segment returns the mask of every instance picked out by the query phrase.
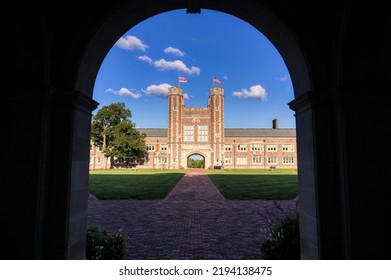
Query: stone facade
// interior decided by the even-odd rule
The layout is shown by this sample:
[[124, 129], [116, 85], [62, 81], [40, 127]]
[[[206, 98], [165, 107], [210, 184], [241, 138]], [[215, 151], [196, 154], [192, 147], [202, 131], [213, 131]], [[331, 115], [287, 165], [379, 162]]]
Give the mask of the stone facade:
[[[296, 129], [278, 129], [278, 119], [273, 119], [271, 128], [256, 129], [252, 128], [224, 128], [224, 89], [220, 87], [211, 87], [207, 107], [199, 108], [185, 107], [183, 92], [181, 87], [170, 87], [168, 97], [168, 128], [138, 128], [147, 134], [146, 140], [148, 156], [146, 160], [139, 162], [134, 162], [134, 166], [145, 168], [181, 169], [187, 167], [188, 158], [195, 154], [203, 157], [205, 161], [205, 168], [260, 168], [264, 169], [297, 168], [296, 143]], [[121, 162], [104, 157], [99, 147], [91, 146], [90, 161], [90, 169], [106, 169], [121, 166]]]

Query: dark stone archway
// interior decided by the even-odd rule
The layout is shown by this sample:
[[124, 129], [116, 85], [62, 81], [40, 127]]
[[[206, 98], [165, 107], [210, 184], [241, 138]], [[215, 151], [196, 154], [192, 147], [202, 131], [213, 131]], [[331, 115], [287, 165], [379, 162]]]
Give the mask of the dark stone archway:
[[[285, 61], [293, 83], [295, 98], [289, 105], [296, 113], [298, 154], [301, 242], [302, 259], [382, 259], [387, 256], [391, 245], [385, 221], [389, 220], [391, 211], [387, 193], [388, 138], [384, 137], [390, 130], [388, 113], [390, 101], [388, 86], [390, 60], [388, 38], [391, 26], [387, 10], [374, 3], [363, 5], [346, 0], [305, 3], [287, 0], [265, 1], [208, 0], [122, 1], [99, 0], [90, 5], [80, 6], [77, 2], [60, 0], [53, 4], [11, 2], [7, 12], [3, 34], [6, 57], [3, 62], [5, 93], [2, 97], [0, 115], [3, 121], [3, 157], [5, 164], [2, 170], [3, 210], [3, 226], [7, 242], [14, 244], [11, 248], [2, 250], [2, 259], [81, 259], [85, 257], [86, 222], [87, 215], [89, 138], [91, 113], [97, 105], [92, 98], [93, 86], [101, 63], [115, 41], [128, 30], [143, 20], [166, 11], [190, 8], [192, 12], [204, 9], [220, 11], [239, 17], [261, 31], [276, 47]], [[18, 42], [22, 39], [28, 46]]]
[[[305, 55], [294, 35], [282, 21], [266, 7], [255, 1], [248, 1], [245, 7], [238, 8], [234, 2], [219, 0], [215, 1], [206, 1], [195, 7], [191, 7], [193, 12], [199, 6], [201, 13], [204, 8], [227, 13], [240, 18], [252, 25], [265, 35], [277, 48], [284, 60], [290, 73], [294, 89], [294, 94], [296, 98], [304, 95], [312, 89], [310, 74]], [[183, 1], [171, 1], [169, 5], [149, 5], [142, 1], [132, 1], [110, 16], [96, 32], [81, 60], [79, 71], [76, 81], [77, 90], [91, 97], [96, 75], [103, 60], [107, 53], [118, 39], [126, 32], [141, 21], [160, 13], [176, 9], [187, 8]], [[303, 247], [303, 258], [318, 258], [317, 220], [316, 211], [312, 203], [307, 204], [305, 200], [300, 202], [302, 211], [306, 213], [301, 217], [301, 223], [306, 226], [301, 237], [307, 240], [308, 247]], [[312, 136], [312, 131], [302, 140], [301, 134], [297, 135], [298, 146], [302, 145], [305, 140], [306, 150], [298, 148], [298, 161], [305, 163], [300, 166], [299, 173], [306, 179], [307, 189], [311, 190], [315, 188], [315, 177], [314, 173], [313, 144], [307, 138]], [[306, 122], [305, 126], [312, 126], [312, 121], [309, 116], [313, 113], [309, 110], [301, 117], [297, 118], [297, 127], [300, 132], [301, 122]], [[314, 191], [311, 196], [304, 195], [308, 200], [315, 201]], [[140, 10], [144, 10], [142, 14], [136, 13]]]

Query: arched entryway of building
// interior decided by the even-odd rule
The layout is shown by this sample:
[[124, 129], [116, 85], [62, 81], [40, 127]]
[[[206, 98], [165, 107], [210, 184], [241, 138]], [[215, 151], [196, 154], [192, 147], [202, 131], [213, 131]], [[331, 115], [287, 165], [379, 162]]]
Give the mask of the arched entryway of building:
[[[291, 32], [276, 15], [255, 1], [248, 1], [246, 8], [237, 9], [235, 3], [222, 0], [198, 2], [200, 6], [191, 7], [190, 12], [203, 8], [223, 12], [237, 17], [247, 22], [259, 30], [273, 43], [280, 53], [286, 64], [292, 80], [295, 98], [299, 98], [311, 90], [311, 84], [310, 71], [306, 62], [306, 55], [301, 49], [299, 43]], [[167, 3], [151, 5], [141, 0], [136, 0], [128, 3], [110, 15], [107, 19], [97, 30], [80, 59], [80, 64], [75, 78], [75, 89], [88, 97], [92, 97], [95, 78], [106, 55], [120, 36], [140, 22], [154, 15], [176, 9], [186, 9], [186, 2], [178, 0], [171, 1]], [[316, 208], [314, 163], [312, 133], [312, 125], [311, 110], [296, 116], [297, 137], [298, 145], [299, 179], [299, 196], [306, 197], [305, 201], [300, 201], [300, 220], [302, 229], [300, 238], [305, 240], [306, 247], [302, 247], [302, 258], [318, 258], [318, 246], [319, 242], [317, 231], [318, 224]], [[88, 175], [88, 144], [75, 147], [73, 153], [83, 154], [86, 168], [85, 172], [74, 172], [78, 175], [72, 181], [70, 200], [73, 196], [71, 192], [77, 192], [81, 189], [87, 189]], [[81, 129], [90, 126], [90, 119], [80, 115], [80, 119], [75, 119], [74, 135]], [[86, 205], [74, 204], [70, 201], [71, 208], [70, 212], [75, 213], [86, 212]], [[69, 217], [69, 232], [77, 232], [77, 225], [72, 225], [72, 217]], [[84, 235], [78, 236], [72, 233], [74, 239], [83, 239]], [[75, 162], [73, 168], [77, 168], [80, 162]], [[300, 148], [305, 144], [305, 149]], [[308, 205], [306, 201], [311, 201]], [[75, 226], [75, 231], [71, 229]]]
[[187, 168], [195, 168], [204, 169], [206, 165], [205, 164], [206, 160], [205, 156], [200, 153], [196, 152], [190, 154], [186, 157], [187, 159]]

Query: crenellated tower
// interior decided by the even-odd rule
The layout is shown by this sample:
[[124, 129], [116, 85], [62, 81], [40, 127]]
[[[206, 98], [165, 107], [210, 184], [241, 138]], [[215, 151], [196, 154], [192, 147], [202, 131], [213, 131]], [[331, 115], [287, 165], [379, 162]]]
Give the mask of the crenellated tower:
[[178, 87], [170, 87], [168, 94], [168, 155], [169, 153], [168, 161], [168, 165], [170, 169], [175, 169], [179, 168], [180, 164], [179, 160], [181, 157], [181, 151], [180, 147], [181, 137], [181, 121], [182, 113], [184, 106], [184, 101], [183, 92], [182, 88]]
[[[190, 107], [185, 107], [182, 87], [170, 87], [168, 94], [168, 136], [166, 156], [167, 156], [167, 167], [171, 169], [183, 168], [187, 166], [187, 158], [192, 154], [201, 154], [205, 159], [205, 167], [219, 166], [223, 165], [224, 159], [224, 92], [223, 88], [217, 87], [211, 87], [207, 107], [196, 108]], [[159, 155], [164, 157], [161, 150]]]
[[211, 87], [210, 91], [208, 103], [208, 107], [210, 107], [210, 137], [212, 153], [211, 152], [212, 157], [211, 162], [214, 165], [222, 165], [224, 158], [223, 159], [224, 151], [224, 115], [224, 89], [219, 87]]

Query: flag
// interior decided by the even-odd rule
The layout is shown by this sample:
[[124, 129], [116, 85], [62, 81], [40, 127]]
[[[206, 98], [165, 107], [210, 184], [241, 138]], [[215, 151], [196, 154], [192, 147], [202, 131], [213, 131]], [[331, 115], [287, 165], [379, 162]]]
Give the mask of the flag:
[[217, 83], [221, 84], [221, 80], [215, 77], [213, 77], [213, 83]]
[[186, 83], [187, 81], [188, 80], [184, 77], [179, 77], [179, 83]]

